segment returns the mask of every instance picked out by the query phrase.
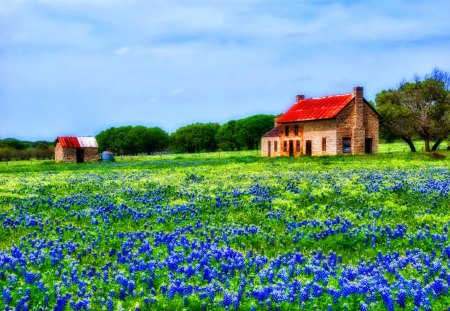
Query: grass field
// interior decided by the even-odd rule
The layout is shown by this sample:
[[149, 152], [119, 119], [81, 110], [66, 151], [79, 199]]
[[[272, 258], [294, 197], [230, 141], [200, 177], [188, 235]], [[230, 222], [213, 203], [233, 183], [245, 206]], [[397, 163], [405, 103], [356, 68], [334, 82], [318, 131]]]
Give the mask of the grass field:
[[253, 152], [127, 157], [119, 157], [115, 163], [57, 164], [49, 161], [0, 162], [0, 309], [11, 310], [154, 310], [293, 310], [298, 309], [321, 310], [445, 310], [450, 304], [450, 244], [448, 240], [448, 228], [450, 224], [450, 152], [439, 151], [448, 157], [437, 161], [422, 153], [412, 154], [383, 147], [380, 155], [332, 157], [262, 158]]

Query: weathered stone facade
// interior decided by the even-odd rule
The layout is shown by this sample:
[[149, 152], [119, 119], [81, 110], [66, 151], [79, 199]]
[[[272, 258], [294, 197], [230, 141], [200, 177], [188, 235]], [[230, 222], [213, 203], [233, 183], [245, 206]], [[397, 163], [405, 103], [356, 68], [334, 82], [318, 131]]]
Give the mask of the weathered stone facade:
[[76, 148], [62, 147], [60, 143], [58, 142], [55, 147], [55, 162], [71, 162], [75, 163], [86, 162], [98, 162], [98, 148], [92, 147]]
[[[355, 87], [353, 91], [353, 96], [349, 102], [333, 118], [316, 120], [310, 120], [276, 124], [278, 128], [277, 135], [269, 135], [273, 130], [265, 135], [262, 140], [261, 152], [262, 156], [291, 156], [310, 155], [317, 156], [328, 155], [351, 154], [378, 153], [379, 131], [379, 117], [375, 110], [363, 99], [363, 87]], [[276, 151], [272, 148], [277, 140], [278, 150]], [[297, 97], [297, 100], [303, 100], [304, 97]]]

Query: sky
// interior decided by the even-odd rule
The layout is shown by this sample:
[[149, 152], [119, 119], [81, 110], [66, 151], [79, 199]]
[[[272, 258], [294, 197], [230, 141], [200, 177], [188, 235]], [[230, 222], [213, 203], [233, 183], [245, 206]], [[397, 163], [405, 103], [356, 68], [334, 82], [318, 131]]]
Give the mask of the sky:
[[446, 0], [347, 0], [337, 1], [315, 0], [239, 0], [0, 0], [0, 139], [10, 137], [29, 140], [54, 140], [57, 136], [72, 135], [80, 136], [95, 135], [109, 127], [129, 125], [159, 126], [170, 134], [182, 126], [197, 122], [215, 122], [222, 123], [256, 114], [278, 114], [286, 111], [293, 103], [298, 93], [310, 98], [351, 92], [354, 86], [363, 86], [365, 99], [372, 101], [381, 90], [398, 87], [401, 81], [430, 73], [434, 66], [450, 72], [450, 1]]

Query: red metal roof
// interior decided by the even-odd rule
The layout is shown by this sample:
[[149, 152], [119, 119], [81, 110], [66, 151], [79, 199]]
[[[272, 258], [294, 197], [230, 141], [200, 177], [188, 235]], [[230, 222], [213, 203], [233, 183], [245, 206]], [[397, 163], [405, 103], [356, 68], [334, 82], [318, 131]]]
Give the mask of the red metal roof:
[[277, 119], [277, 123], [285, 123], [311, 120], [330, 119], [335, 117], [354, 97], [353, 92], [348, 94], [337, 95], [318, 98], [303, 99], [298, 101], [287, 112]]
[[57, 138], [59, 143], [60, 143], [63, 148], [80, 148], [93, 147], [97, 147], [97, 143], [95, 139], [95, 137], [77, 137], [65, 136], [63, 137], [59, 137]]

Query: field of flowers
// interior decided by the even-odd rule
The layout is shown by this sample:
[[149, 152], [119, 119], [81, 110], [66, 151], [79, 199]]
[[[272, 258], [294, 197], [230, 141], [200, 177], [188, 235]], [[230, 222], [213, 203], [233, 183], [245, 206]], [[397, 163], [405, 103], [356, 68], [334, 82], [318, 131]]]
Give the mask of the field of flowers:
[[324, 158], [266, 159], [253, 156], [205, 158], [161, 158], [157, 156], [132, 162], [99, 163], [78, 165], [56, 164], [41, 161], [0, 164], [0, 310], [299, 310], [446, 310], [450, 305], [450, 244], [448, 238], [450, 219], [450, 161], [406, 154], [392, 155]]

